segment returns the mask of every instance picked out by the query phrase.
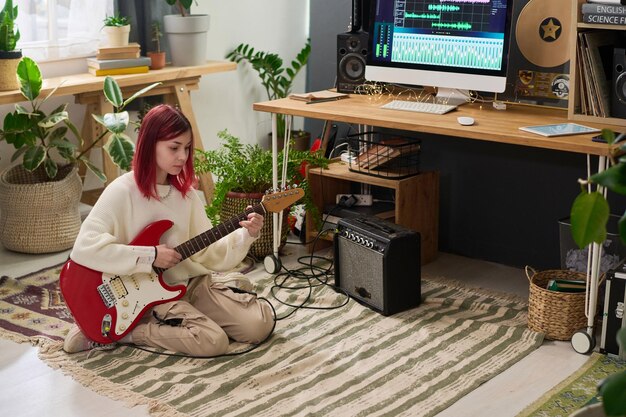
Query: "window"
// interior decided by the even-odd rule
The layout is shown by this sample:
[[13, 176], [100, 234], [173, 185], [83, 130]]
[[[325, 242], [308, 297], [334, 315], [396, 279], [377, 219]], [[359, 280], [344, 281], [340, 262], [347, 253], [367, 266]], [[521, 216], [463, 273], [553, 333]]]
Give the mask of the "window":
[[113, 14], [113, 0], [27, 0], [13, 3], [18, 5], [18, 12], [17, 25], [21, 36], [17, 46], [22, 49], [24, 55], [32, 58], [38, 62], [50, 61], [94, 55], [102, 36], [101, 30], [105, 16]]

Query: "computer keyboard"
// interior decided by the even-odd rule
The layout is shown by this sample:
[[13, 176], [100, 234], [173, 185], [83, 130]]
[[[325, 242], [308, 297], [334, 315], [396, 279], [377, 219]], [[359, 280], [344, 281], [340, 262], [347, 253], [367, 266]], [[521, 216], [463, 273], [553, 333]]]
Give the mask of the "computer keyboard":
[[451, 105], [426, 102], [399, 100], [394, 100], [380, 107], [386, 109], [409, 111], [436, 114], [444, 114], [457, 108], [457, 105]]

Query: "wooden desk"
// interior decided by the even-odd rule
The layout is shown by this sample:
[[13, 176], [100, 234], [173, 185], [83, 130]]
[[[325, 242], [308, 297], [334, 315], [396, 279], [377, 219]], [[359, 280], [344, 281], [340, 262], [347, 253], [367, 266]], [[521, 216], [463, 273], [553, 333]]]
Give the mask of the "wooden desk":
[[[191, 104], [190, 92], [199, 88], [198, 84], [202, 75], [235, 70], [237, 65], [231, 62], [209, 61], [204, 65], [186, 67], [166, 67], [162, 69], [141, 74], [134, 74], [114, 76], [120, 87], [125, 98], [155, 82], [161, 82], [162, 85], [150, 91], [143, 96], [164, 95], [166, 103], [177, 105], [189, 119], [192, 127], [196, 148], [203, 149], [201, 137]], [[85, 73], [44, 79], [40, 97], [45, 97], [56, 88], [54, 96], [61, 96], [74, 95], [76, 103], [85, 104], [85, 114], [83, 122], [82, 135], [87, 147], [102, 131], [103, 127], [92, 118], [91, 114], [104, 114], [113, 110], [111, 104], [103, 97], [102, 90], [105, 77], [98, 77]], [[0, 92], [0, 104], [5, 104], [21, 102], [25, 100], [19, 90]], [[118, 169], [103, 151], [103, 170], [108, 179], [108, 183], [118, 175]], [[214, 187], [211, 175], [207, 174], [201, 177], [200, 184], [208, 202], [212, 198]], [[85, 167], [81, 166], [81, 176], [85, 175]]]

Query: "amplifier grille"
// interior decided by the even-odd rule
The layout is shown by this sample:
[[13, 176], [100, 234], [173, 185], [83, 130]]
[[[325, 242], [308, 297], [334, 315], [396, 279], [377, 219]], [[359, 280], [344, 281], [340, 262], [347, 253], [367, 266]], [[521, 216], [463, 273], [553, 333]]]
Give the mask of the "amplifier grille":
[[383, 255], [376, 251], [361, 245], [355, 243], [340, 235], [338, 241], [340, 258], [339, 261], [340, 287], [356, 298], [371, 305], [377, 309], [383, 310], [384, 305], [383, 272]]

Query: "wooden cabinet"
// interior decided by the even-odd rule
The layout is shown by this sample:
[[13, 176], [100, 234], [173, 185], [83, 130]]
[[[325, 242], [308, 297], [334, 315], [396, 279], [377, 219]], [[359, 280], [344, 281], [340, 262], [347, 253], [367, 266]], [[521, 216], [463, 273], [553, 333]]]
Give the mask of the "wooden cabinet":
[[[395, 211], [389, 216], [382, 216], [389, 220], [420, 233], [421, 237], [421, 260], [424, 265], [437, 257], [438, 243], [439, 183], [439, 174], [435, 172], [424, 172], [404, 179], [381, 178], [350, 171], [346, 163], [340, 162], [331, 163], [328, 169], [314, 168], [308, 170], [308, 180], [314, 203], [321, 214], [326, 205], [335, 203], [337, 194], [351, 193], [351, 187], [353, 183], [367, 184], [392, 189], [395, 197]], [[316, 222], [308, 212], [306, 218], [306, 241], [311, 242], [317, 236]], [[326, 243], [317, 242], [315, 246], [316, 250], [329, 245], [330, 235], [325, 236]]]
[[581, 4], [587, 2], [584, 0], [570, 0], [573, 2], [572, 7], [572, 28], [570, 36], [570, 90], [568, 106], [568, 119], [581, 122], [598, 123], [619, 126], [626, 126], [626, 119], [611, 117], [599, 117], [583, 114], [581, 108], [581, 97], [580, 92], [584, 85], [582, 85], [587, 74], [580, 74], [578, 63], [577, 48], [579, 40], [579, 33], [585, 31], [622, 31], [626, 30], [626, 26], [620, 25], [591, 24], [582, 22]]

